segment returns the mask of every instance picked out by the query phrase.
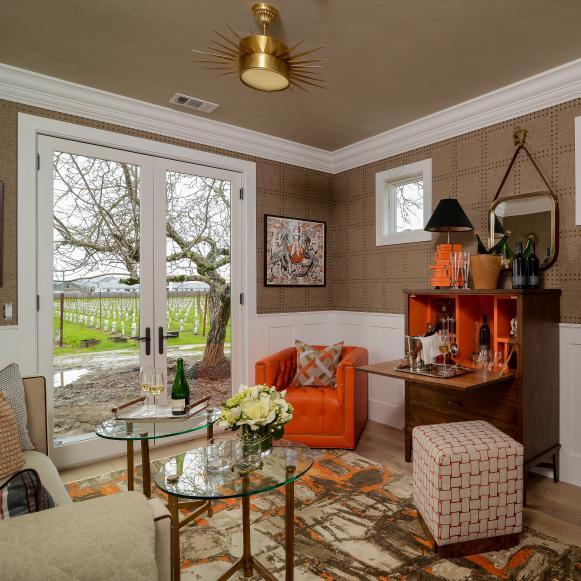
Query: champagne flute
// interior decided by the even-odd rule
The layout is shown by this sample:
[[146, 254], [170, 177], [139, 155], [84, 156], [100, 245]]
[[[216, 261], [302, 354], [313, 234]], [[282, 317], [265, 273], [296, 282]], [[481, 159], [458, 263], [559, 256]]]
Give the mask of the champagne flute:
[[158, 403], [157, 397], [164, 392], [165, 388], [165, 375], [163, 370], [154, 369], [151, 374], [152, 382], [150, 388], [150, 393], [152, 393], [154, 397], [154, 402], [155, 410], [156, 416], [158, 411], [157, 401]]
[[443, 356], [443, 368], [441, 372], [442, 376], [449, 377], [452, 373], [448, 368], [447, 362], [447, 358], [450, 352], [450, 344], [451, 344], [449, 331], [445, 330], [441, 330], [439, 335], [439, 339], [440, 343], [438, 347], [440, 352]]

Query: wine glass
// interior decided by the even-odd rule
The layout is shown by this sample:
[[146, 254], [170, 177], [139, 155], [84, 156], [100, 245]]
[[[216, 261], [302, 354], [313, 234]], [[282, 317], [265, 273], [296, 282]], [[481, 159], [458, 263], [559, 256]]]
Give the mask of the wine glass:
[[157, 415], [158, 406], [157, 405], [157, 397], [164, 392], [165, 388], [165, 374], [162, 370], [154, 369], [151, 374], [152, 382], [150, 386], [150, 392], [154, 397], [154, 404], [156, 415]]
[[449, 377], [452, 373], [449, 369], [447, 363], [447, 358], [450, 352], [450, 347], [451, 343], [449, 331], [445, 330], [441, 330], [439, 336], [439, 340], [440, 342], [438, 346], [440, 352], [443, 356], [443, 367], [441, 371], [441, 375], [445, 377]]
[[145, 392], [146, 396], [146, 406], [148, 403], [148, 398], [151, 393], [152, 377], [152, 370], [148, 368], [140, 369], [139, 380], [139, 386], [141, 390]]

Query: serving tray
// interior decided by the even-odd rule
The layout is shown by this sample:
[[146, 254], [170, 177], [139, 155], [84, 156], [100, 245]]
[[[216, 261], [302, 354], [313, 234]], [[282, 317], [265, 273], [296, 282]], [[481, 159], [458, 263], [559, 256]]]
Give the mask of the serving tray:
[[393, 368], [396, 371], [407, 373], [414, 375], [430, 376], [431, 377], [446, 379], [474, 372], [474, 369], [469, 368], [459, 365], [448, 365], [448, 375], [443, 375], [442, 373], [444, 366], [443, 364], [431, 363], [433, 364], [426, 364], [423, 369], [411, 370], [409, 364], [402, 364]]
[[183, 421], [195, 415], [208, 408], [210, 399], [210, 395], [193, 402], [187, 407], [185, 415], [173, 415], [169, 404], [158, 404], [157, 408], [152, 405], [147, 405], [146, 397], [143, 396], [114, 408], [111, 410], [115, 415], [115, 419], [142, 421]]

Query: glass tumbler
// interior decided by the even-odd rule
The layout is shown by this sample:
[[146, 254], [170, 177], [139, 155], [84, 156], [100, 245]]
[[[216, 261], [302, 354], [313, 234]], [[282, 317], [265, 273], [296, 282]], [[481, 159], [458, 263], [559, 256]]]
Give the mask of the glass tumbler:
[[209, 473], [220, 473], [230, 469], [233, 464], [233, 460], [235, 444], [235, 440], [222, 440], [224, 441], [212, 442], [207, 444], [204, 449], [204, 459], [206, 471]]

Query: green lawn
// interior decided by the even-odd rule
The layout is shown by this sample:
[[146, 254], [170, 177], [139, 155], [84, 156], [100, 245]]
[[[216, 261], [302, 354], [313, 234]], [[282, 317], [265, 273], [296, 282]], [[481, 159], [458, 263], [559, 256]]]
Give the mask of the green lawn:
[[[126, 349], [138, 349], [138, 343], [129, 339], [126, 343], [117, 343], [111, 340], [116, 336], [120, 336], [120, 332], [115, 335], [107, 331], [64, 320], [63, 347], [58, 346], [56, 339], [60, 322], [57, 310], [55, 307], [54, 326], [55, 347], [54, 356]], [[204, 345], [207, 337], [200, 335], [194, 335], [193, 330], [194, 324], [192, 311], [184, 321], [184, 329], [177, 338], [167, 340], [167, 345]], [[95, 339], [101, 340], [98, 344], [89, 348], [80, 348], [80, 340]], [[180, 322], [172, 320], [169, 331], [179, 331]], [[227, 331], [226, 342], [230, 343], [231, 328], [229, 323]], [[126, 335], [128, 337], [131, 326], [130, 322], [125, 321]], [[157, 343], [157, 332], [154, 331], [152, 339], [155, 346]], [[203, 326], [200, 319], [199, 324], [199, 333], [202, 333]], [[120, 330], [121, 325], [119, 319], [116, 326]], [[210, 325], [206, 325], [206, 334]]]

